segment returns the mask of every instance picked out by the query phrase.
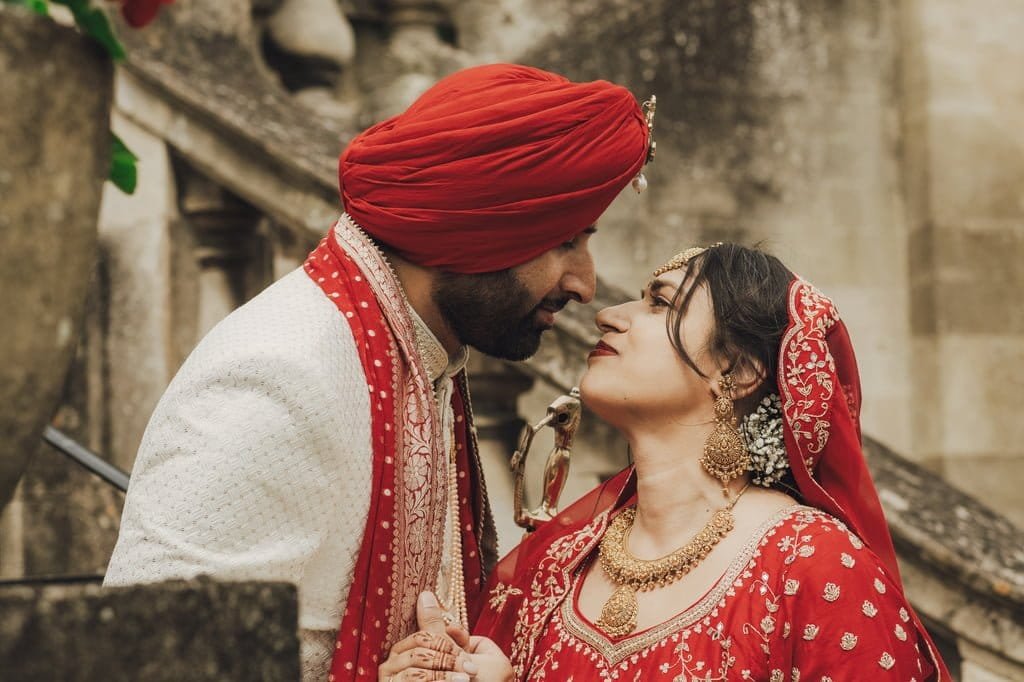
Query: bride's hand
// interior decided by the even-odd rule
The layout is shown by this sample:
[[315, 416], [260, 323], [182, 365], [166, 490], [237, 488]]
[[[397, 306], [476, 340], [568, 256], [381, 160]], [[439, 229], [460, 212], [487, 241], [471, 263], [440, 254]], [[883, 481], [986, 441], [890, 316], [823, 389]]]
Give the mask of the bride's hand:
[[461, 627], [453, 626], [448, 626], [447, 633], [464, 652], [467, 659], [466, 665], [473, 664], [479, 670], [472, 677], [473, 682], [512, 682], [514, 678], [513, 670], [509, 660], [495, 642], [488, 638], [479, 636], [470, 636], [468, 632]]
[[451, 682], [470, 682], [470, 675], [478, 672], [477, 664], [469, 660], [468, 654], [447, 634], [443, 613], [434, 594], [425, 592], [420, 595], [417, 605], [417, 621], [421, 629], [393, 646], [386, 661], [378, 667], [378, 682], [397, 682], [445, 680]]
[[472, 670], [471, 666], [475, 667], [477, 671], [472, 678], [474, 682], [512, 682], [515, 676], [512, 670], [512, 664], [501, 648], [494, 641], [484, 637], [471, 637], [468, 632], [457, 626], [449, 626], [445, 631], [465, 653], [467, 659], [464, 665], [466, 670]]
[[514, 679], [513, 670], [510, 662], [498, 645], [487, 637], [472, 636], [466, 649], [468, 661], [474, 663], [480, 671], [472, 678], [477, 682], [510, 682]]

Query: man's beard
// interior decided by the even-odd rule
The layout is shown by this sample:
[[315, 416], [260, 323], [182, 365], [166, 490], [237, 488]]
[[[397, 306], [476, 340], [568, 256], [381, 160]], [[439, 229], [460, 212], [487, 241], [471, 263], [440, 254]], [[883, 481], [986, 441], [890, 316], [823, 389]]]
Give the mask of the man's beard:
[[530, 293], [511, 269], [496, 272], [476, 274], [464, 274], [441, 272], [434, 285], [432, 296], [442, 315], [461, 342], [493, 357], [517, 361], [527, 359], [536, 353], [545, 327], [537, 321], [537, 313], [540, 308], [554, 312], [564, 307], [571, 297], [548, 298], [535, 305], [531, 300]]

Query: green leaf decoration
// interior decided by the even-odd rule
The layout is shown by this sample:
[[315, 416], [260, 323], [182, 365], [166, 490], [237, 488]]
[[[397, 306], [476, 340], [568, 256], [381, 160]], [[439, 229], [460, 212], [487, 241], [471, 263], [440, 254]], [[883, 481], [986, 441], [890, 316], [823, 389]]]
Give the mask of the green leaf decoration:
[[116, 60], [121, 60], [125, 58], [125, 51], [123, 46], [115, 36], [107, 16], [102, 10], [91, 7], [88, 0], [52, 0], [56, 4], [66, 5], [71, 11], [77, 24], [83, 32], [92, 37], [103, 46], [111, 57]]
[[10, 4], [25, 7], [36, 13], [44, 16], [48, 16], [48, 7], [47, 0], [3, 0], [6, 4]]
[[109, 178], [113, 184], [126, 194], [133, 194], [137, 184], [137, 169], [136, 164], [137, 158], [117, 135], [112, 133], [112, 143], [111, 164]]

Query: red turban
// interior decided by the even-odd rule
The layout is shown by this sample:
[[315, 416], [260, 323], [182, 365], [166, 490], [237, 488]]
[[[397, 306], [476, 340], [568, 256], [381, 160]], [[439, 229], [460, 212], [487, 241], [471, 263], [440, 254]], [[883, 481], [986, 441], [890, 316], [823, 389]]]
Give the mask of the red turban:
[[338, 170], [344, 210], [372, 237], [416, 264], [464, 273], [497, 271], [519, 265], [574, 237], [593, 224], [622, 189], [641, 169], [647, 156], [648, 134], [643, 114], [629, 90], [604, 81], [576, 84], [558, 75], [525, 66], [498, 64], [465, 69], [445, 78], [422, 95], [406, 112], [373, 126], [355, 138], [341, 156]]

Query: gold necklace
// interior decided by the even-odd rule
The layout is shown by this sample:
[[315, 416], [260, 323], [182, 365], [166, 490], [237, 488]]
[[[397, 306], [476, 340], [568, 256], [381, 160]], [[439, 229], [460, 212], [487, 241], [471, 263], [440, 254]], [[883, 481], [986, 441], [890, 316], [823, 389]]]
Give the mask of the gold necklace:
[[720, 540], [734, 528], [733, 507], [745, 491], [746, 486], [727, 507], [717, 510], [701, 531], [685, 545], [665, 556], [651, 561], [635, 558], [628, 550], [628, 537], [635, 521], [636, 511], [635, 507], [624, 510], [612, 521], [599, 545], [599, 559], [601, 567], [617, 587], [603, 607], [597, 625], [610, 636], [619, 637], [633, 632], [636, 627], [638, 611], [637, 593], [663, 587], [683, 577], [707, 557]]

